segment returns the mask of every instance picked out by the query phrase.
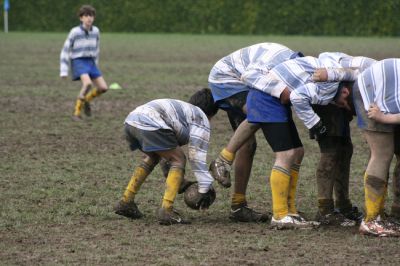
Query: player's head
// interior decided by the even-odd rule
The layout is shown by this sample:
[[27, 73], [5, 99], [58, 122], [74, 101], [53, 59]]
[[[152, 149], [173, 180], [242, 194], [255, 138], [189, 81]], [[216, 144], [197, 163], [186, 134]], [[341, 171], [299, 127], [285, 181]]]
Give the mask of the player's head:
[[352, 111], [352, 105], [353, 107], [352, 98], [352, 93], [351, 93], [354, 82], [340, 82], [339, 85], [338, 90], [335, 96], [334, 101], [337, 106], [341, 108], [344, 108], [350, 111]]
[[94, 7], [90, 5], [84, 5], [82, 6], [81, 6], [78, 12], [79, 19], [80, 18], [82, 18], [84, 16], [88, 16], [95, 17], [96, 15], [96, 11]]
[[214, 102], [214, 100], [210, 89], [208, 88], [203, 88], [195, 93], [190, 97], [189, 102], [190, 103], [198, 107], [210, 118], [214, 116], [217, 113], [218, 109], [217, 105]]

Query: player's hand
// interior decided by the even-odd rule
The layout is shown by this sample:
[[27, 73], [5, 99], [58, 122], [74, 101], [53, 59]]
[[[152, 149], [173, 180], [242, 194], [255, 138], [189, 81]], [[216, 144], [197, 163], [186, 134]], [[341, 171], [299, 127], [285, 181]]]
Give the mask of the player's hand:
[[367, 114], [368, 118], [372, 119], [381, 123], [384, 116], [384, 114], [375, 103], [371, 104], [370, 105]]
[[328, 74], [326, 69], [324, 68], [317, 68], [314, 73], [312, 77], [313, 79], [313, 81], [318, 82], [324, 82], [328, 80]]
[[310, 129], [310, 133], [317, 141], [323, 138], [327, 135], [327, 129], [325, 125], [324, 126], [321, 120], [319, 122]]
[[200, 196], [197, 202], [196, 203], [196, 207], [201, 210], [204, 209], [208, 209], [213, 202], [214, 202], [216, 193], [213, 187], [211, 186], [209, 190], [205, 193], [199, 193]]
[[282, 92], [280, 96], [280, 102], [285, 105], [285, 104], [289, 104], [290, 102], [290, 90], [287, 88], [285, 88]]

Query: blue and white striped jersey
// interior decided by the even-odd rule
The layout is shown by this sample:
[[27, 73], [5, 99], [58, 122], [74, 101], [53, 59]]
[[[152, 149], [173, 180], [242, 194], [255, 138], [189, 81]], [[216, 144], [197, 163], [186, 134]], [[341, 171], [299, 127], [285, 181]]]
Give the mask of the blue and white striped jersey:
[[365, 110], [367, 111], [371, 103], [376, 103], [380, 110], [386, 113], [396, 114], [400, 113], [400, 59], [394, 58], [379, 61], [361, 73], [358, 77], [357, 82], [363, 101]]
[[259, 75], [259, 73], [265, 74], [276, 65], [289, 59], [297, 57], [298, 53], [282, 45], [275, 43], [261, 43], [240, 49], [219, 60], [213, 67], [210, 72], [208, 79], [209, 83], [222, 84], [229, 84], [229, 86], [217, 86], [211, 88], [213, 93], [214, 101], [216, 101], [227, 98], [242, 91], [248, 90], [246, 81], [242, 79], [242, 73], [251, 69]]
[[150, 131], [161, 129], [167, 129], [173, 131], [176, 135], [178, 142], [181, 146], [188, 144], [188, 159], [191, 165], [191, 168], [199, 184], [199, 191], [204, 192], [208, 191], [209, 187], [214, 180], [209, 173], [206, 160], [210, 136], [210, 126], [208, 118], [201, 109], [191, 104], [179, 100], [171, 99], [156, 99], [138, 107], [129, 114], [124, 122], [139, 129]]
[[314, 82], [312, 76], [317, 68], [352, 67], [360, 67], [356, 64], [364, 65], [367, 60], [360, 58], [357, 59], [342, 53], [325, 53], [322, 60], [310, 56], [289, 60], [282, 63], [273, 68], [267, 75], [258, 75], [260, 76], [242, 74], [251, 83], [253, 88], [258, 89], [275, 97], [279, 98], [283, 90], [287, 87], [291, 92], [290, 100], [299, 119], [303, 121], [307, 128], [312, 128], [320, 119], [312, 108], [311, 104], [326, 105], [333, 101], [338, 89], [339, 82]]
[[68, 72], [70, 63], [70, 60], [78, 58], [87, 57], [93, 58], [98, 65], [99, 53], [99, 45], [100, 31], [96, 26], [92, 26], [91, 30], [86, 31], [81, 24], [80, 26], [74, 27], [70, 32], [63, 46], [60, 56], [60, 76], [68, 76]]
[[[323, 64], [332, 67], [353, 68], [357, 68], [361, 72], [376, 62], [377, 62], [377, 60], [370, 58], [362, 56], [351, 56], [344, 53], [338, 52], [324, 52], [319, 55], [318, 58], [322, 63]], [[337, 66], [334, 65], [336, 64]]]

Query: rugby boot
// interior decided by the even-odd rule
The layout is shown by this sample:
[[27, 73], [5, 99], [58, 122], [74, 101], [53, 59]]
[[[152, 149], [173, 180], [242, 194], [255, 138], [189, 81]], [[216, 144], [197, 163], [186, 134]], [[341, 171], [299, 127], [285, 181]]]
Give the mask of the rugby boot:
[[218, 158], [212, 161], [210, 165], [209, 170], [213, 178], [221, 185], [226, 188], [229, 188], [231, 185], [231, 180], [230, 176], [231, 166], [228, 162], [219, 156]]
[[357, 223], [361, 223], [363, 216], [363, 212], [359, 211], [358, 207], [356, 206], [351, 206], [351, 208], [347, 209], [343, 209], [337, 208], [336, 207], [335, 212], [341, 213], [342, 215], [348, 219], [355, 221]]
[[275, 229], [281, 230], [286, 229], [312, 229], [317, 227], [318, 225], [319, 224], [313, 221], [307, 221], [302, 217], [298, 215], [288, 215], [280, 219], [275, 219], [273, 216], [271, 219], [271, 227]]
[[73, 121], [78, 122], [82, 122], [83, 120], [83, 118], [79, 115], [72, 115], [71, 117]]
[[380, 216], [379, 215], [376, 219], [366, 222], [368, 221], [363, 220], [360, 225], [359, 230], [360, 234], [373, 236], [380, 237], [398, 237], [400, 236], [400, 232], [394, 229], [390, 223], [389, 225], [386, 221], [382, 220]]
[[89, 102], [87, 101], [85, 101], [83, 107], [84, 114], [89, 117], [92, 115], [91, 108], [91, 106]]
[[139, 210], [137, 206], [134, 202], [126, 203], [121, 200], [117, 204], [114, 208], [115, 213], [119, 215], [124, 216], [128, 218], [135, 219], [139, 219], [143, 217], [143, 215]]
[[241, 203], [243, 204], [233, 205], [232, 204], [230, 212], [229, 219], [235, 222], [256, 222], [254, 223], [262, 222], [266, 222], [270, 220], [271, 214], [258, 212], [252, 209], [247, 206], [247, 203]]
[[157, 212], [158, 220], [161, 225], [165, 225], [182, 224], [190, 224], [190, 221], [184, 218], [178, 211], [173, 208], [165, 208], [161, 207]]
[[325, 214], [321, 214], [319, 211], [317, 214], [315, 220], [321, 224], [321, 225], [328, 226], [334, 226], [351, 227], [356, 225], [356, 221], [346, 218], [342, 213], [334, 211], [334, 212], [329, 213]]

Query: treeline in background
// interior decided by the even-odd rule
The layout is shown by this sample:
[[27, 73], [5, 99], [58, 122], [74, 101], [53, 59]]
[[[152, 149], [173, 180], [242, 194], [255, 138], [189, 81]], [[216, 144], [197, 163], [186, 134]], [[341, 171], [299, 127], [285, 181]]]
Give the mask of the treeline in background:
[[[92, 4], [97, 10], [97, 16], [95, 24], [99, 26], [103, 32], [159, 32], [221, 34], [252, 34], [305, 35], [356, 36], [400, 36], [400, 0], [353, 0], [349, 1], [341, 0], [90, 0], [86, 1], [78, 0], [10, 0], [9, 21], [9, 31], [66, 31], [79, 23], [76, 14], [79, 7], [83, 4]], [[4, 20], [0, 20], [1, 28]]]

